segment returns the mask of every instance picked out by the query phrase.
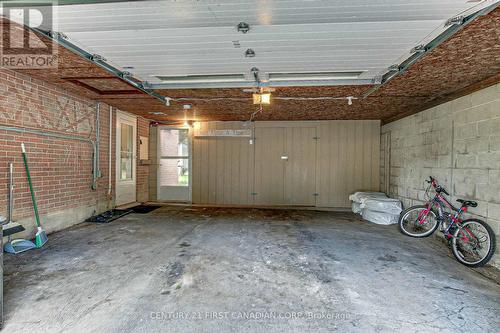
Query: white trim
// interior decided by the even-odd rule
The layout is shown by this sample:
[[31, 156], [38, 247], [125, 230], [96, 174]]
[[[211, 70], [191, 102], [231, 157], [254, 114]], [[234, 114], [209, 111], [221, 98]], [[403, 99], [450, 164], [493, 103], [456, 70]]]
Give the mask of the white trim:
[[[116, 132], [115, 149], [115, 202], [116, 206], [136, 202], [137, 198], [137, 122], [137, 118], [136, 116], [122, 111], [116, 110], [116, 121], [115, 128]], [[132, 174], [132, 180], [120, 180], [120, 150], [121, 132], [119, 126], [123, 123], [131, 125], [133, 129], [133, 135]], [[126, 197], [131, 198], [124, 201], [120, 201], [120, 186], [130, 186], [131, 191], [133, 187], [133, 193], [129, 193]]]
[[[162, 200], [160, 197], [160, 167], [157, 168], [157, 178], [156, 195], [158, 201], [173, 202], [192, 203], [192, 179], [193, 175], [192, 170], [193, 130], [191, 127], [177, 126], [161, 125], [157, 127], [157, 148], [157, 160], [156, 162], [159, 167], [162, 158], [161, 155], [161, 136], [160, 134], [162, 129], [167, 129], [188, 130], [188, 165], [189, 169], [188, 174], [188, 200]], [[175, 188], [175, 185], [170, 187]], [[178, 157], [181, 158], [186, 158], [184, 157]]]

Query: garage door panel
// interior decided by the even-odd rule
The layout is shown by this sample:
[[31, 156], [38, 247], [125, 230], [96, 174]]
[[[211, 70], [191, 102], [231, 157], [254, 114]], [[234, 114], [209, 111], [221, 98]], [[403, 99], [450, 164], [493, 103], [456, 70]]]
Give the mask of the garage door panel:
[[284, 175], [285, 161], [280, 158], [285, 154], [286, 128], [256, 128], [255, 131], [255, 194], [255, 203], [259, 205], [281, 205], [285, 204], [284, 189]]
[[318, 150], [320, 155], [318, 159], [318, 176], [317, 187], [319, 191], [317, 206], [322, 207], [331, 207], [346, 208], [350, 206], [348, 195], [359, 190], [377, 191], [379, 187], [379, 173], [378, 169], [380, 142], [380, 121], [331, 121], [329, 122], [322, 122], [319, 128], [319, 141]]
[[285, 164], [285, 200], [288, 205], [297, 205], [314, 206], [316, 199], [315, 195], [316, 189], [316, 127], [293, 127], [287, 129], [287, 149], [288, 159]]
[[202, 122], [194, 132], [193, 162], [195, 174], [193, 178], [193, 203], [203, 204], [253, 205], [253, 188], [254, 146], [250, 144], [248, 137], [221, 137], [201, 136], [200, 133], [221, 129], [243, 129], [243, 122], [227, 122], [223, 123], [211, 122]]
[[[255, 141], [251, 142], [250, 137], [195, 137], [193, 187], [193, 199], [194, 203], [245, 205], [298, 205], [340, 208], [346, 208], [350, 206], [348, 195], [357, 190], [379, 190], [379, 173], [380, 121], [321, 121], [319, 122], [255, 122]], [[240, 122], [200, 123], [201, 130], [216, 129], [253, 129]], [[282, 160], [280, 156], [288, 156], [288, 160]]]

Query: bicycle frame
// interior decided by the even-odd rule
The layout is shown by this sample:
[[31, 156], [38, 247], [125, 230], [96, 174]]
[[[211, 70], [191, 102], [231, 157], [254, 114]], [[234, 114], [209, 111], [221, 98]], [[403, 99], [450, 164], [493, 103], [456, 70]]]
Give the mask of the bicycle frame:
[[[427, 208], [421, 212], [417, 218], [420, 224], [423, 224], [429, 213], [433, 208], [437, 208], [439, 224], [442, 226], [447, 219], [450, 223], [443, 231], [444, 235], [449, 239], [454, 238], [453, 234], [450, 231], [454, 226], [459, 227], [461, 236], [460, 237], [463, 241], [468, 242], [470, 238], [462, 231], [465, 229], [470, 237], [476, 238], [468, 229], [462, 228], [461, 221], [461, 215], [465, 212], [467, 212], [467, 207], [463, 206], [459, 208], [456, 207], [447, 200], [444, 196], [439, 193], [437, 193], [430, 201], [425, 204]], [[455, 214], [445, 214], [445, 210], [448, 209]]]

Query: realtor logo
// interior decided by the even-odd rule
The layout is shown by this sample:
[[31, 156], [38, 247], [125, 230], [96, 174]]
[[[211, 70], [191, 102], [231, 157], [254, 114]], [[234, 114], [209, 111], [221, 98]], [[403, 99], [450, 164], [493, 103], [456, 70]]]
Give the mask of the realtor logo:
[[57, 67], [57, 48], [51, 39], [35, 33], [32, 29], [40, 29], [46, 31], [55, 31], [54, 9], [55, 1], [40, 1], [36, 2], [32, 1], [0, 1], [0, 35], [2, 35], [0, 53], [0, 67], [15, 69], [26, 69], [33, 68], [40, 69]]

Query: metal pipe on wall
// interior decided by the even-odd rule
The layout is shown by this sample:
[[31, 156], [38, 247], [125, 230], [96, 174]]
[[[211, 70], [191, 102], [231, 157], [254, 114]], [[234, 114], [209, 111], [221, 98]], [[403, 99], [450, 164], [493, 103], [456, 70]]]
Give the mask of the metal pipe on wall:
[[19, 127], [0, 125], [0, 130], [15, 132], [25, 134], [25, 133], [43, 136], [57, 138], [67, 140], [73, 140], [85, 142], [91, 144], [93, 151], [93, 164], [94, 168], [93, 172], [92, 189], [95, 189], [94, 186], [96, 187], [97, 179], [95, 170], [96, 160], [96, 144], [94, 140], [87, 138], [76, 136], [72, 136], [51, 132], [47, 132], [35, 129]]
[[109, 143], [108, 150], [108, 200], [111, 200], [112, 184], [112, 145], [113, 117], [113, 109], [110, 105], [109, 110], [109, 140], [108, 145]]
[[96, 141], [97, 153], [96, 157], [97, 163], [97, 175], [99, 178], [101, 173], [100, 170], [99, 166], [100, 150], [100, 103], [98, 102], [96, 106]]

